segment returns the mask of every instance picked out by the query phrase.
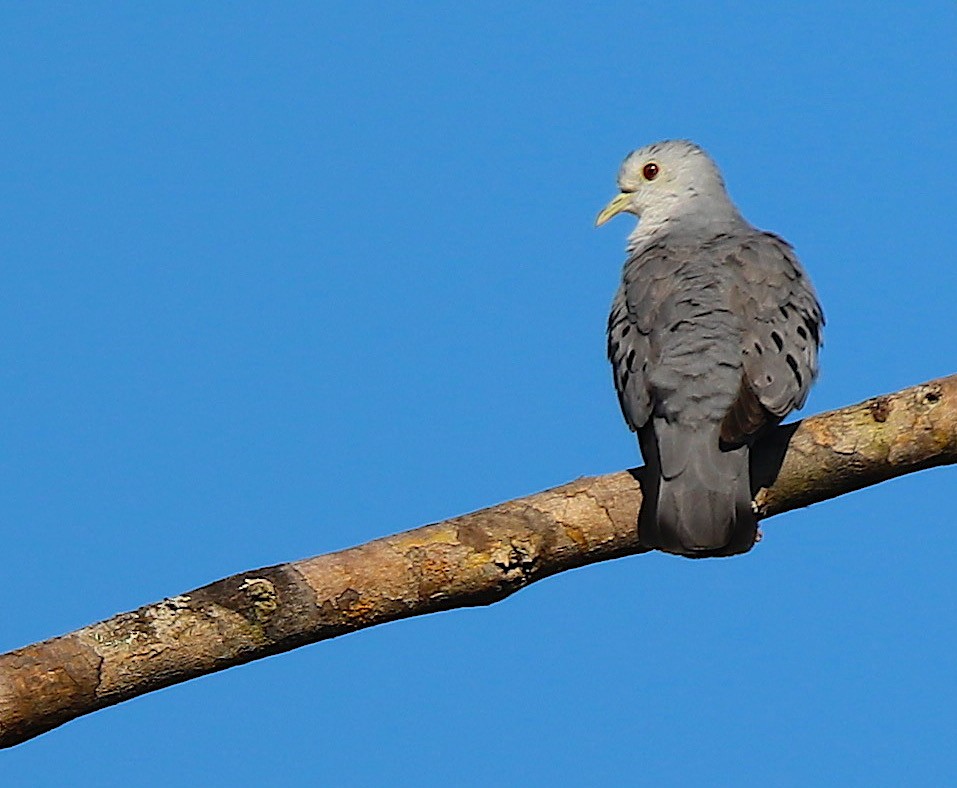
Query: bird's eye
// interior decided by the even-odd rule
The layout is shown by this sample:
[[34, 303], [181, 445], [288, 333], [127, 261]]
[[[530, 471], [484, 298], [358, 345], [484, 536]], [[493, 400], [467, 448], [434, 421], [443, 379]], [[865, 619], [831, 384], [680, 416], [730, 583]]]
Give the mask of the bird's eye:
[[646, 180], [651, 181], [657, 177], [659, 173], [659, 167], [655, 162], [651, 162], [644, 165], [642, 172], [643, 175]]

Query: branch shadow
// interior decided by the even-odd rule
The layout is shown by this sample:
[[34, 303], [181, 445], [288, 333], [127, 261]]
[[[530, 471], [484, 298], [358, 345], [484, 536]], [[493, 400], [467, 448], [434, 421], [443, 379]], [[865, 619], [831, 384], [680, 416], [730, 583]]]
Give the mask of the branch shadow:
[[782, 467], [791, 439], [804, 421], [803, 420], [779, 426], [759, 438], [753, 446], [750, 455], [750, 477], [752, 496], [756, 495], [761, 488], [770, 488], [776, 480]]

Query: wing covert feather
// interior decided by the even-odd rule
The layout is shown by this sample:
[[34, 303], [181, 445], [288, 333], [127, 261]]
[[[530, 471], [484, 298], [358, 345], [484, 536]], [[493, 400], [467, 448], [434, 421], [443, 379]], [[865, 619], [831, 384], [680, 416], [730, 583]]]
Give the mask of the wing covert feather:
[[607, 353], [613, 369], [614, 382], [622, 412], [630, 428], [636, 432], [647, 422], [651, 411], [651, 401], [647, 383], [647, 368], [650, 345], [647, 332], [642, 332], [634, 314], [629, 311], [623, 287], [616, 294], [609, 317], [607, 337]]
[[755, 233], [729, 254], [725, 262], [737, 266], [740, 274], [739, 284], [733, 296], [733, 306], [743, 317], [743, 352], [745, 382], [762, 406], [778, 420], [803, 405], [818, 371], [818, 353], [824, 321], [823, 314], [813, 289], [790, 245], [777, 236], [769, 233]]

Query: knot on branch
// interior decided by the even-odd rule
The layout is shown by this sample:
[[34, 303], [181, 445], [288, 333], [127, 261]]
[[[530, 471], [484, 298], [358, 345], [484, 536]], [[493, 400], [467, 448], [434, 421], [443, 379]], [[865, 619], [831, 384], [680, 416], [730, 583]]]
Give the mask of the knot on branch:
[[272, 582], [264, 578], [246, 578], [238, 589], [245, 593], [251, 601], [257, 618], [261, 620], [269, 617], [278, 608], [278, 595]]
[[504, 578], [511, 585], [523, 586], [532, 581], [532, 573], [538, 560], [538, 549], [528, 541], [512, 539], [496, 548], [491, 554], [492, 563], [501, 570]]

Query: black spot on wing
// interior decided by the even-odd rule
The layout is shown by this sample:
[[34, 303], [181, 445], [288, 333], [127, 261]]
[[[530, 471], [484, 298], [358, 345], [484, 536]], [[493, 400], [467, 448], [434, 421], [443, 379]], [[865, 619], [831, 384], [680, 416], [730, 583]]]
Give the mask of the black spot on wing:
[[790, 352], [786, 356], [786, 361], [792, 372], [797, 382], [798, 389], [803, 389], [803, 377], [800, 371], [796, 360]]

